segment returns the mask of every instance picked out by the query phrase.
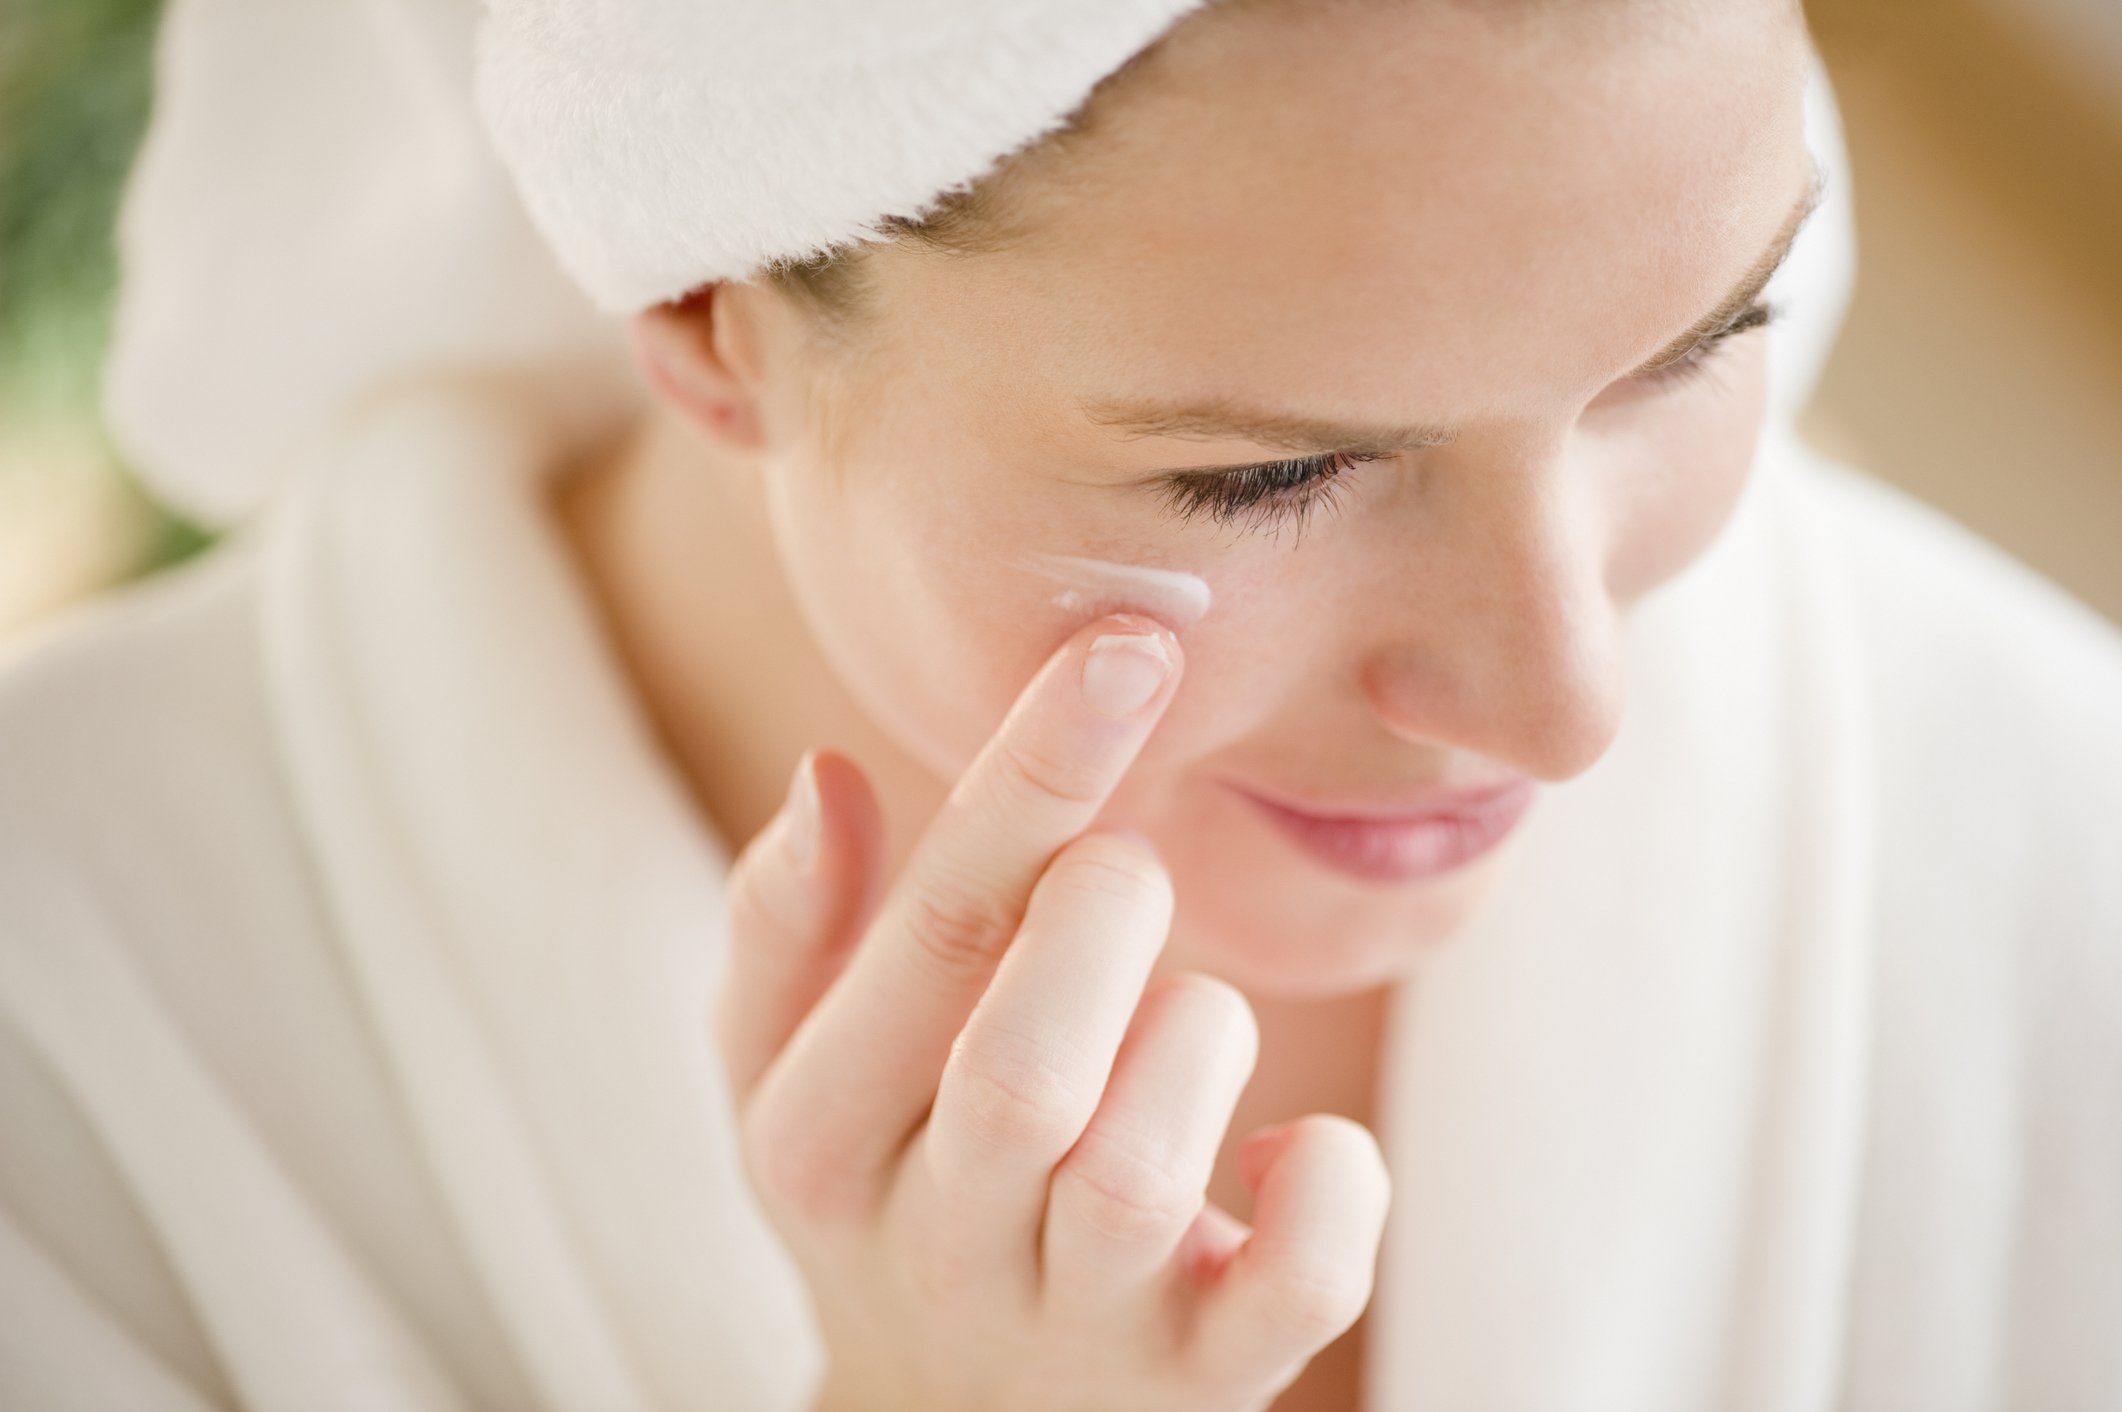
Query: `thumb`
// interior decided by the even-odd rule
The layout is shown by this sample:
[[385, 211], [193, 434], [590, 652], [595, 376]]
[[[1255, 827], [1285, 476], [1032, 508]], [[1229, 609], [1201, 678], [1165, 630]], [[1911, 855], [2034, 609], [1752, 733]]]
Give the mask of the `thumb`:
[[874, 793], [860, 767], [834, 751], [812, 750], [800, 760], [781, 810], [740, 852], [727, 878], [729, 948], [724, 978], [715, 1003], [713, 1028], [740, 1108], [793, 1031], [841, 971], [872, 910], [882, 861], [882, 821]]

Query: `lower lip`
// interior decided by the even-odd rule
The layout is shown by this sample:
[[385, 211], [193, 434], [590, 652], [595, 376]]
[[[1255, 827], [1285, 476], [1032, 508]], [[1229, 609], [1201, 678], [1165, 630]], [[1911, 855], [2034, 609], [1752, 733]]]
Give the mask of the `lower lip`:
[[1387, 821], [1313, 815], [1291, 810], [1239, 789], [1290, 840], [1328, 868], [1365, 881], [1408, 882], [1443, 874], [1465, 864], [1496, 846], [1522, 818], [1534, 796], [1534, 783], [1528, 780], [1479, 804], [1446, 813]]

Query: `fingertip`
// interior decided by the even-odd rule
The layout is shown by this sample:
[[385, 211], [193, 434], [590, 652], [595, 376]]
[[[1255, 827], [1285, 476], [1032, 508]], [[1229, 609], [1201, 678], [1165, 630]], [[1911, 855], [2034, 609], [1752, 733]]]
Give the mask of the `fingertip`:
[[876, 793], [863, 769], [851, 758], [831, 747], [813, 747], [805, 756], [828, 814], [857, 827], [868, 826], [881, 831], [881, 815]]
[[1237, 1153], [1239, 1172], [1248, 1189], [1257, 1197], [1263, 1178], [1285, 1150], [1294, 1124], [1293, 1119], [1258, 1129], [1242, 1140]]
[[1366, 1171], [1374, 1202], [1381, 1215], [1390, 1198], [1391, 1180], [1388, 1163], [1376, 1133], [1366, 1125], [1339, 1114], [1323, 1114], [1329, 1128], [1350, 1152], [1349, 1164], [1353, 1168], [1359, 1167]]
[[1170, 876], [1161, 853], [1152, 839], [1140, 829], [1127, 825], [1100, 823], [1088, 828], [1064, 846], [1064, 851], [1077, 860], [1087, 858], [1133, 873], [1154, 884], [1163, 896], [1165, 910], [1170, 908], [1172, 886]]
[[1390, 1204], [1392, 1179], [1381, 1147], [1370, 1128], [1344, 1115], [1322, 1112], [1307, 1114], [1256, 1131], [1243, 1142], [1238, 1154], [1241, 1175], [1256, 1197], [1263, 1196], [1263, 1186], [1271, 1180], [1281, 1187], [1278, 1170], [1289, 1158], [1293, 1176], [1330, 1173], [1341, 1186], [1341, 1201], [1347, 1211], [1366, 1210], [1381, 1223]]
[[1169, 700], [1184, 670], [1184, 655], [1176, 631], [1150, 614], [1130, 611], [1106, 614], [1082, 626], [1059, 655], [1077, 658], [1081, 698], [1100, 716], [1123, 722], [1157, 714]]

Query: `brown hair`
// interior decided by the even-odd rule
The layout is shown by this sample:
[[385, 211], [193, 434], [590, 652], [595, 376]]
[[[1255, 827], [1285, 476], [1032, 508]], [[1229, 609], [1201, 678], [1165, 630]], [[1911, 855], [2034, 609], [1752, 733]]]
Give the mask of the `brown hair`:
[[[983, 176], [944, 191], [913, 218], [890, 216], [873, 223], [889, 243], [959, 258], [1005, 250], [1023, 235], [1029, 224], [1028, 176], [1037, 168], [1042, 183], [1066, 179], [1065, 154], [1097, 129], [1115, 90], [1149, 67], [1166, 40], [1161, 36], [1100, 79], [1057, 127], [1000, 159]], [[761, 268], [753, 278], [811, 314], [815, 330], [837, 344], [849, 342], [873, 307], [866, 257], [876, 241], [845, 245], [805, 258], [780, 259]]]
[[[911, 245], [949, 256], [965, 256], [1004, 249], [1016, 230], [1005, 210], [1005, 168], [997, 168], [975, 183], [949, 191], [928, 207], [920, 218], [886, 217], [874, 223], [892, 245]], [[811, 314], [820, 332], [844, 336], [851, 333], [872, 309], [873, 292], [865, 274], [874, 241], [840, 246], [808, 258], [774, 260], [753, 276], [757, 283], [775, 289]]]

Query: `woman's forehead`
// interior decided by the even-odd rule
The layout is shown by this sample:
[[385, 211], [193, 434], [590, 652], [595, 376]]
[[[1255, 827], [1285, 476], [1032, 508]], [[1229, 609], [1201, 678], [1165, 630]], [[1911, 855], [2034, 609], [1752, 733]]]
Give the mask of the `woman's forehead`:
[[1026, 237], [993, 258], [937, 263], [928, 273], [952, 286], [938, 329], [958, 318], [1036, 345], [1049, 368], [1077, 357], [1122, 383], [1174, 368], [1192, 369], [1208, 395], [1230, 395], [1234, 379], [1276, 389], [1328, 375], [1347, 399], [1404, 400], [1407, 368], [1422, 368], [1436, 414], [1511, 394], [1499, 376], [1551, 388], [1604, 380], [1649, 355], [1712, 308], [1772, 243], [1810, 184], [1802, 133], [1803, 28], [1781, 3], [1705, 5], [1711, 16], [1676, 26], [1665, 7], [1615, 0], [1608, 6], [1512, 5], [1495, 14], [1419, 6], [1252, 6], [1219, 31], [1174, 32], [1172, 49], [1087, 141], [1064, 152], [1065, 179], [1027, 167]]

